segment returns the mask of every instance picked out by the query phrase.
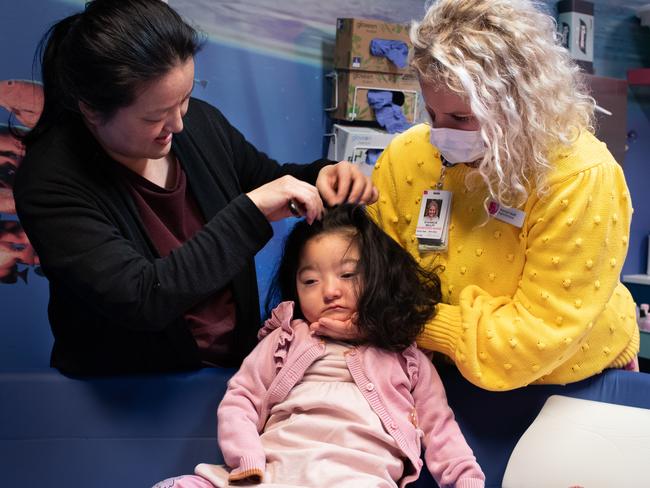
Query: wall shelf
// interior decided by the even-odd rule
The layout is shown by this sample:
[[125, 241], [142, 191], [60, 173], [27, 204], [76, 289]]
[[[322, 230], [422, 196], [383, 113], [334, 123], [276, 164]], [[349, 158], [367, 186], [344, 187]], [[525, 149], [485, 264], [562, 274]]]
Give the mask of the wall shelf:
[[629, 85], [650, 85], [650, 68], [638, 68], [636, 69], [631, 69], [627, 71], [627, 80]]
[[650, 275], [646, 274], [636, 274], [634, 275], [623, 275], [622, 280], [623, 283], [629, 283], [645, 285], [650, 285]]

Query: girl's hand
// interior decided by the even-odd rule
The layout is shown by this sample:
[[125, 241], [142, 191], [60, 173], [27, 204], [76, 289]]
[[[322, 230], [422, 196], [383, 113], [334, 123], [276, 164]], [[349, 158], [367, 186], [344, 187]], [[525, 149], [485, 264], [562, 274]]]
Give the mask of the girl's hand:
[[292, 200], [297, 204], [300, 214], [305, 217], [309, 224], [323, 215], [323, 204], [316, 187], [287, 175], [270, 182], [246, 194], [270, 222], [293, 216], [288, 203]]
[[316, 335], [329, 337], [333, 339], [354, 342], [359, 341], [364, 338], [356, 323], [357, 318], [357, 314], [354, 314], [350, 319], [343, 321], [325, 317], [320, 318], [317, 322], [310, 324], [310, 331]]
[[336, 164], [327, 166], [321, 169], [316, 182], [316, 186], [325, 201], [331, 206], [346, 203], [370, 204], [376, 202], [378, 195], [377, 188], [373, 185], [370, 178], [366, 176], [353, 164], [343, 161]]

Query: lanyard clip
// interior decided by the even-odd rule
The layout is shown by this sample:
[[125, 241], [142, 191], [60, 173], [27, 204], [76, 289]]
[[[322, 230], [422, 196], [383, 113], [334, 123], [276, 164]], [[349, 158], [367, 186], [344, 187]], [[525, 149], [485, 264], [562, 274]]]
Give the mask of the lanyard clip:
[[447, 166], [444, 165], [444, 158], [443, 160], [443, 164], [438, 181], [436, 184], [436, 190], [442, 190], [445, 177], [446, 173]]

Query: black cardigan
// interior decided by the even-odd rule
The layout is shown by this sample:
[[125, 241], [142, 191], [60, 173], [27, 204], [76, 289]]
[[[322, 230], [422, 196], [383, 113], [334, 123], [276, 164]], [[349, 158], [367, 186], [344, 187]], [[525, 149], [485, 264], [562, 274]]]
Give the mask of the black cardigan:
[[14, 191], [18, 216], [41, 261], [42, 268], [50, 283], [49, 318], [55, 340], [50, 364], [65, 373], [78, 375], [165, 371], [197, 368], [201, 366], [196, 344], [183, 316], [186, 311], [226, 286], [231, 285], [236, 304], [237, 322], [235, 327], [232, 365], [237, 365], [254, 346], [260, 322], [257, 284], [253, 257], [272, 237], [272, 227], [245, 193], [286, 173], [314, 184], [319, 170], [330, 161], [320, 160], [308, 165], [293, 164], [281, 165], [257, 150], [235, 129], [216, 108], [192, 98], [184, 122], [184, 130], [173, 138], [172, 149], [181, 162], [191, 189], [207, 222], [203, 229], [167, 257], [161, 258], [147, 235], [131, 197], [117, 170], [117, 164], [104, 152], [82, 122], [71, 122], [50, 130], [31, 146], [17, 173]]

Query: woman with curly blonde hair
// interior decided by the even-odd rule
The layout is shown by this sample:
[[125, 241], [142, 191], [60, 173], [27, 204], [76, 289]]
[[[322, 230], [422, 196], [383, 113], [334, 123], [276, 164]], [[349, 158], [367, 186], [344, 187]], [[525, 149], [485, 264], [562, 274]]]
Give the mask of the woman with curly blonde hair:
[[[431, 5], [422, 21], [414, 23], [410, 32], [414, 48], [412, 64], [418, 74], [431, 125], [419, 124], [395, 138], [377, 163], [372, 177], [381, 194], [371, 211], [380, 226], [429, 270], [440, 265], [443, 297], [436, 316], [429, 321], [418, 339], [419, 346], [448, 355], [468, 381], [488, 390], [507, 390], [534, 383], [567, 383], [577, 381], [612, 367], [636, 367], [639, 338], [633, 300], [618, 278], [626, 255], [632, 207], [622, 171], [603, 143], [595, 138], [592, 127], [594, 100], [587, 94], [578, 69], [558, 42], [554, 20], [528, 0], [441, 0]], [[442, 239], [426, 241], [417, 230], [427, 191], [441, 191], [450, 210]]]

